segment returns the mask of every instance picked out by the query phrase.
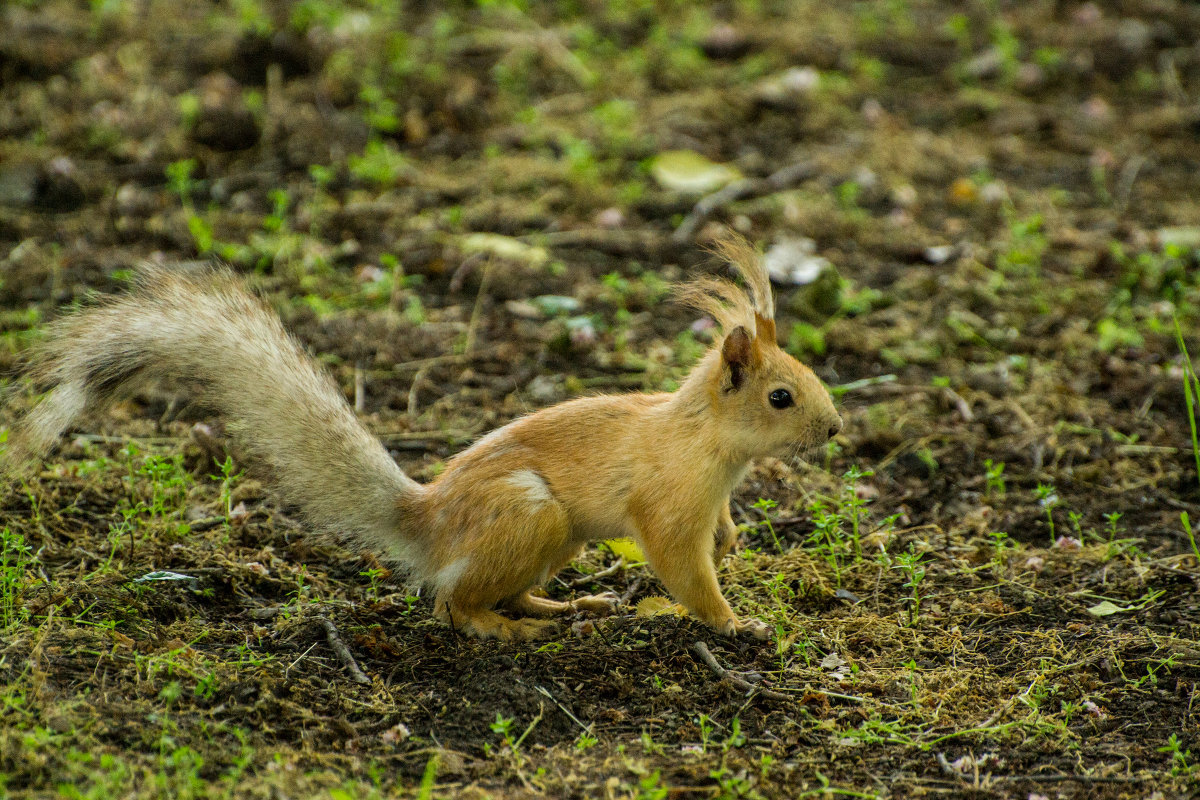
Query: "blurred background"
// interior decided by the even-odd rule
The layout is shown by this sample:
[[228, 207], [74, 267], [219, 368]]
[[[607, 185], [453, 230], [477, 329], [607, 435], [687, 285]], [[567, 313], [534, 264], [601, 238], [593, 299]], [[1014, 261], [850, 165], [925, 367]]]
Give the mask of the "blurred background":
[[[1084, 479], [1105, 482], [1187, 443], [1173, 313], [1189, 336], [1195, 320], [1200, 176], [1200, 8], [1173, 2], [886, 2], [574, 3], [170, 2], [8, 2], [0, 26], [0, 368], [10, 371], [40, 323], [90, 291], [120, 289], [137, 260], [219, 259], [250, 275], [302, 337], [388, 430], [449, 428], [470, 436], [524, 411], [588, 390], [672, 388], [712, 336], [706, 322], [667, 302], [670, 282], [721, 267], [703, 248], [727, 227], [762, 247], [776, 280], [782, 341], [830, 384], [862, 387], [839, 395], [853, 422], [829, 456], [898, 464], [889, 489], [904, 497], [909, 480], [981, 478], [985, 456], [1036, 478], [1045, 465], [1083, 460]], [[1165, 458], [1150, 471], [1182, 492], [1188, 459]]]

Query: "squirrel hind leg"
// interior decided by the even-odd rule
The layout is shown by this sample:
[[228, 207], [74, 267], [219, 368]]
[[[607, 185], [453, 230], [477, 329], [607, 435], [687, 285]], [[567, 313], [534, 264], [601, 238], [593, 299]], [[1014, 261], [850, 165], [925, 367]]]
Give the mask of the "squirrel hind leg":
[[480, 503], [459, 501], [463, 513], [458, 520], [448, 520], [447, 525], [472, 532], [461, 542], [460, 557], [434, 579], [437, 590], [435, 614], [443, 621], [468, 634], [514, 641], [543, 638], [557, 629], [554, 622], [532, 619], [511, 620], [493, 611], [500, 604], [522, 613], [542, 613], [546, 610], [514, 606], [512, 600], [526, 595], [531, 587], [546, 580], [561, 564], [568, 547], [569, 521], [565, 509], [553, 496], [543, 479], [533, 470], [520, 470], [474, 485], [471, 496], [485, 499]]
[[556, 622], [549, 620], [525, 618], [513, 620], [503, 616], [493, 610], [486, 608], [465, 606], [439, 596], [436, 601], [438, 608], [434, 615], [460, 633], [481, 638], [493, 638], [503, 641], [530, 641], [547, 638], [557, 632], [558, 626]]

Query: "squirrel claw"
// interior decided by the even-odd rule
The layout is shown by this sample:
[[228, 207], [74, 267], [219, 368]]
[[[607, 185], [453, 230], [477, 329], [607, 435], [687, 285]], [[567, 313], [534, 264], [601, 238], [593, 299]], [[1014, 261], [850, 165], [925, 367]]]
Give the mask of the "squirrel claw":
[[616, 613], [620, 599], [616, 592], [609, 592], [577, 598], [571, 604], [575, 610], [604, 615]]
[[757, 619], [738, 620], [730, 618], [722, 628], [722, 633], [731, 638], [739, 636], [750, 636], [759, 640], [766, 640], [770, 637], [771, 627]]

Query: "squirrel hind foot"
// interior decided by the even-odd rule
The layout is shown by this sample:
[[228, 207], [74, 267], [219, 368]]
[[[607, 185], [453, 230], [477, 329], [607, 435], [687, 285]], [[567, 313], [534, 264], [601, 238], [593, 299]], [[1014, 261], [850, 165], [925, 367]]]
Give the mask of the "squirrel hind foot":
[[570, 603], [577, 610], [600, 615], [610, 615], [617, 611], [620, 599], [616, 593], [611, 591], [598, 594], [579, 597]]
[[483, 609], [468, 610], [451, 606], [447, 609], [443, 609], [438, 615], [442, 620], [452, 625], [458, 632], [471, 636], [484, 639], [492, 638], [508, 642], [532, 641], [552, 637], [558, 630], [558, 624], [551, 620], [536, 619], [530, 618], [510, 619], [491, 610]]
[[540, 617], [547, 617], [582, 612], [600, 615], [614, 614], [619, 604], [619, 596], [612, 592], [582, 596], [570, 601], [559, 601], [526, 592], [505, 604], [506, 609], [518, 614]]

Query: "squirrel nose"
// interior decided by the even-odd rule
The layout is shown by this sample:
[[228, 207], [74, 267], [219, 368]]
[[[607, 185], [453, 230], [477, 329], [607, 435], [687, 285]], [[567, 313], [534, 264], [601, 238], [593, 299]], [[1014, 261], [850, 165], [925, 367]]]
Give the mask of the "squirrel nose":
[[842, 419], [839, 417], [830, 425], [828, 433], [830, 439], [834, 438], [841, 430], [843, 426]]

